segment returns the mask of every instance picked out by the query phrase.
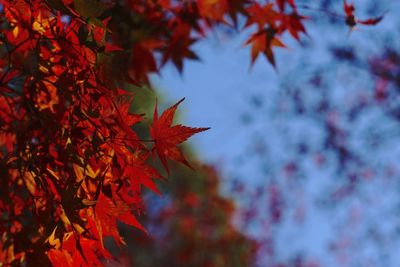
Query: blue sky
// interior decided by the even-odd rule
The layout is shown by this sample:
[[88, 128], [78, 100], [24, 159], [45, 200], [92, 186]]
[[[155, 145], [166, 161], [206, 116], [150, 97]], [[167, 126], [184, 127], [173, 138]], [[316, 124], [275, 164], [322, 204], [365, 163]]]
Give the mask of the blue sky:
[[[239, 218], [235, 223], [250, 235], [268, 238], [270, 234], [275, 241], [276, 251], [275, 259], [284, 261], [300, 254], [320, 262], [325, 266], [399, 266], [400, 260], [396, 249], [400, 244], [397, 239], [390, 238], [400, 219], [393, 211], [400, 198], [394, 187], [400, 185], [398, 180], [382, 181], [387, 178], [382, 174], [377, 175], [377, 179], [362, 185], [356, 193], [342, 202], [334, 203], [336, 208], [321, 208], [318, 203], [333, 190], [340, 187], [336, 158], [328, 153], [327, 164], [322, 168], [316, 167], [311, 157], [300, 160], [302, 182], [295, 187], [286, 180], [281, 170], [283, 164], [297, 158], [293, 148], [300, 142], [305, 142], [312, 153], [317, 153], [325, 134], [318, 114], [310, 116], [295, 116], [291, 111], [293, 104], [284, 93], [297, 88], [301, 91], [306, 107], [312, 107], [319, 96], [307, 88], [308, 77], [316, 70], [321, 71], [329, 82], [329, 98], [339, 118], [352, 107], [359, 95], [371, 90], [373, 81], [365, 70], [333, 62], [330, 50], [332, 46], [353, 47], [359, 55], [367, 60], [386, 46], [398, 48], [397, 16], [395, 12], [400, 6], [396, 1], [381, 1], [378, 9], [372, 9], [374, 1], [355, 1], [361, 14], [368, 11], [379, 12], [390, 10], [382, 23], [375, 27], [364, 27], [349, 34], [345, 25], [330, 25], [323, 15], [313, 12], [307, 14], [318, 19], [318, 23], [307, 22], [310, 38], [304, 38], [302, 44], [285, 39], [288, 49], [276, 49], [278, 69], [274, 70], [265, 59], [260, 57], [254, 66], [250, 68], [250, 51], [242, 46], [248, 35], [247, 31], [239, 35], [219, 31], [211, 34], [210, 38], [197, 44], [194, 49], [201, 56], [202, 62], [185, 62], [183, 76], [171, 66], [165, 67], [160, 77], [153, 77], [154, 86], [172, 103], [186, 96], [181, 108], [182, 114], [181, 121], [185, 124], [198, 127], [212, 127], [208, 132], [197, 135], [191, 141], [203, 161], [219, 165], [225, 185], [230, 185], [233, 179], [238, 179], [253, 189], [275, 183], [279, 185], [285, 197], [287, 211], [280, 225], [271, 225], [267, 232], [263, 230], [265, 219], [261, 213], [257, 221], [244, 228]], [[375, 106], [362, 113], [356, 125], [346, 120], [340, 121], [340, 125], [350, 133], [348, 146], [361, 155], [369, 168], [376, 172], [389, 162], [395, 164], [400, 155], [398, 123], [384, 116], [380, 106]], [[394, 132], [394, 136], [387, 137], [383, 145], [375, 149], [370, 149], [365, 136], [374, 131], [379, 133]], [[305, 207], [306, 211], [302, 223], [296, 224], [291, 217], [300, 207]], [[238, 207], [245, 208], [253, 200], [249, 195], [237, 198]], [[334, 253], [328, 248], [334, 244], [341, 244], [342, 250]], [[370, 237], [370, 231], [376, 231], [381, 238], [379, 242]], [[348, 222], [353, 215], [361, 218], [354, 225]], [[340, 12], [342, 2], [337, 0], [336, 11]], [[385, 197], [380, 197], [374, 190], [385, 192]], [[226, 187], [222, 193], [229, 195], [229, 191]], [[260, 205], [259, 210], [265, 209], [265, 203]], [[389, 218], [384, 223], [381, 218]]]

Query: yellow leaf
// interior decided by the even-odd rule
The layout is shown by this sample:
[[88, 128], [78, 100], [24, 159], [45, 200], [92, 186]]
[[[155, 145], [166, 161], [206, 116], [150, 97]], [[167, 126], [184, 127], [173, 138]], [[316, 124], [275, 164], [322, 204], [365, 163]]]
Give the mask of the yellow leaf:
[[16, 28], [15, 26], [12, 32], [12, 33], [15, 39], [16, 38], [17, 38], [19, 34], [19, 28], [17, 25]]
[[46, 241], [52, 246], [56, 249], [59, 249], [60, 247], [60, 241], [59, 239], [55, 237], [56, 229], [57, 231], [57, 226], [56, 226], [53, 231], [51, 235], [48, 237]]
[[47, 170], [52, 176], [58, 180], [60, 180], [60, 178], [54, 171], [49, 168], [47, 168]]
[[84, 177], [83, 172], [83, 168], [74, 163], [73, 166], [74, 171], [77, 178], [77, 182], [78, 182], [82, 180], [83, 180]]

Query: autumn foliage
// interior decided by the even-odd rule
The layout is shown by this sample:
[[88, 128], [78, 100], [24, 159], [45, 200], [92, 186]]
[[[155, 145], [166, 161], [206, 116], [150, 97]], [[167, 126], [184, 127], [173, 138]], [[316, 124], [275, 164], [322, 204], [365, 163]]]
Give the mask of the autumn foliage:
[[257, 248], [257, 244], [242, 233], [233, 224], [232, 219], [236, 210], [233, 201], [221, 196], [219, 189], [219, 180], [221, 179], [213, 168], [196, 164], [192, 159], [191, 163], [197, 171], [195, 172], [183, 165], [171, 164], [171, 180], [167, 183], [161, 183], [163, 194], [162, 199], [153, 194], [146, 195], [146, 202], [147, 212], [142, 218], [151, 235], [145, 235], [126, 226], [121, 229], [127, 245], [117, 251], [117, 266], [137, 266], [144, 267], [161, 266], [214, 267], [222, 267], [229, 266], [233, 267], [252, 266]]
[[[72, 0], [1, 0], [0, 25], [0, 171], [1, 175], [0, 200], [0, 225], [1, 241], [0, 260], [4, 265], [53, 266], [83, 266], [102, 265], [102, 260], [112, 257], [104, 245], [104, 238], [112, 237], [119, 246], [125, 243], [116, 226], [120, 222], [146, 231], [136, 218], [143, 208], [142, 195], [143, 186], [159, 194], [154, 181], [163, 177], [154, 167], [154, 161], [160, 160], [168, 172], [168, 159], [190, 166], [178, 146], [192, 135], [207, 129], [173, 125], [174, 115], [180, 101], [159, 115], [156, 105], [153, 123], [149, 126], [151, 140], [141, 140], [131, 126], [142, 123], [144, 114], [131, 114], [129, 110], [136, 96], [128, 90], [124, 90], [126, 84], [142, 85], [148, 83], [148, 74], [157, 71], [170, 61], [182, 72], [184, 59], [199, 59], [190, 47], [216, 26], [238, 27], [240, 19], [244, 18], [246, 27], [256, 28], [247, 43], [252, 48], [251, 57], [253, 63], [261, 52], [274, 65], [273, 47], [285, 47], [280, 37], [286, 32], [299, 41], [299, 35], [307, 32], [302, 22], [307, 18], [299, 13], [293, 0], [266, 1], [263, 5], [258, 1], [244, 0], [150, 1], [128, 0], [122, 1]], [[347, 5], [345, 15], [349, 18], [354, 10]], [[365, 25], [374, 23], [359, 21]]]

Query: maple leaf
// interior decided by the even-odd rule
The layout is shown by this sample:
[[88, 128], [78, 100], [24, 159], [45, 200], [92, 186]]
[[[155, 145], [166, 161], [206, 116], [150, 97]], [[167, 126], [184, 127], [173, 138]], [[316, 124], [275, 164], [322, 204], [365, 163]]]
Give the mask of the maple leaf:
[[[89, 239], [81, 236], [76, 236], [71, 233], [65, 233], [62, 244], [62, 254], [58, 252], [54, 253], [54, 249], [48, 256], [54, 266], [80, 266], [84, 267], [97, 266], [104, 266], [98, 257], [100, 256], [103, 258], [108, 259], [112, 258], [109, 252], [104, 248], [99, 246], [98, 240]], [[69, 260], [72, 256], [72, 262]], [[72, 265], [66, 265], [70, 263]]]
[[299, 42], [300, 38], [299, 34], [302, 33], [307, 34], [306, 30], [301, 20], [308, 19], [308, 17], [302, 16], [297, 13], [298, 12], [293, 12], [289, 15], [285, 15], [283, 16], [282, 25], [281, 24], [282, 29], [287, 29], [292, 36]]
[[124, 202], [116, 197], [112, 200], [104, 195], [103, 193], [100, 193], [98, 198], [94, 209], [95, 217], [94, 222], [96, 226], [99, 238], [103, 246], [103, 236], [112, 236], [117, 244], [125, 244], [122, 238], [119, 234], [117, 226], [117, 220], [146, 232], [145, 228], [144, 228], [132, 213], [128, 205]]
[[189, 47], [194, 44], [198, 39], [191, 37], [191, 30], [190, 25], [186, 24], [180, 23], [176, 28], [173, 33], [169, 42], [166, 46], [165, 51], [163, 55], [162, 62], [163, 66], [168, 60], [172, 60], [173, 63], [181, 74], [183, 70], [183, 62], [184, 58], [195, 60], [199, 60], [199, 58]]
[[70, 267], [73, 266], [73, 260], [70, 254], [65, 250], [54, 249], [50, 249], [47, 253], [49, 259], [53, 265], [54, 266], [66, 267]]
[[184, 126], [179, 124], [174, 126], [172, 126], [173, 119], [177, 108], [180, 103], [185, 99], [183, 98], [178, 102], [174, 105], [164, 111], [160, 117], [158, 117], [158, 109], [156, 103], [154, 114], [153, 122], [152, 126], [150, 130], [151, 136], [154, 140], [154, 144], [153, 151], [156, 151], [163, 165], [169, 174], [169, 169], [167, 163], [167, 158], [171, 159], [184, 164], [189, 167], [191, 167], [190, 165], [184, 157], [181, 151], [177, 146], [179, 144], [187, 140], [188, 138], [197, 133], [208, 130], [210, 128], [195, 128]]
[[357, 19], [354, 13], [355, 12], [355, 8], [354, 4], [346, 2], [348, 0], [344, 0], [343, 3], [343, 7], [346, 17], [345, 21], [347, 25], [351, 28], [353, 28], [358, 24], [368, 25], [370, 26], [375, 25], [381, 21], [384, 17], [384, 14], [380, 16], [363, 20]]
[[273, 46], [285, 48], [286, 46], [281, 42], [279, 38], [276, 37], [276, 30], [269, 28], [258, 32], [252, 35], [247, 41], [244, 45], [252, 45], [251, 52], [251, 61], [253, 65], [261, 51], [271, 64], [275, 67], [275, 60], [272, 49]]
[[131, 127], [142, 120], [142, 116], [135, 114], [130, 114], [129, 110], [131, 105], [132, 97], [129, 95], [125, 95], [125, 98], [121, 97], [118, 100], [114, 105], [117, 115], [116, 120], [127, 136], [127, 140], [133, 148], [140, 148], [144, 146], [139, 142], [139, 139], [135, 131], [133, 131]]
[[359, 20], [358, 18], [357, 23], [365, 25], [375, 25], [381, 21], [384, 17], [384, 15], [381, 15], [381, 16], [373, 18], [366, 19], [364, 20]]
[[245, 6], [251, 2], [248, 0], [230, 0], [229, 3], [229, 9], [228, 13], [232, 20], [235, 28], [236, 26], [237, 28], [238, 20], [238, 15], [241, 14], [245, 15], [246, 13]]
[[157, 64], [154, 55], [154, 49], [158, 49], [162, 46], [162, 42], [158, 40], [145, 40], [141, 42], [134, 45], [132, 49], [132, 56], [135, 63], [134, 66], [130, 72], [131, 77], [135, 83], [139, 84], [143, 82], [149, 83], [147, 74], [153, 72], [158, 72]]
[[285, 9], [286, 4], [288, 4], [294, 9], [296, 8], [295, 3], [295, 1], [293, 0], [276, 0], [276, 2], [278, 6], [280, 11], [284, 11]]
[[272, 3], [268, 3], [263, 6], [262, 6], [256, 2], [252, 5], [246, 9], [246, 11], [248, 15], [245, 27], [248, 27], [252, 25], [252, 24], [256, 24], [260, 30], [261, 29], [264, 28], [265, 24], [267, 24], [275, 26], [275, 24], [278, 18], [279, 18], [278, 14], [274, 9], [274, 7]]
[[159, 179], [163, 177], [158, 173], [156, 169], [146, 164], [145, 162], [147, 159], [148, 155], [140, 155], [138, 152], [133, 155], [128, 157], [128, 161], [129, 165], [125, 168], [123, 174], [128, 176], [129, 180], [131, 184], [137, 186], [138, 184], [146, 187], [161, 196], [161, 194], [156, 185], [152, 179]]
[[351, 3], [350, 5], [347, 1], [348, 0], [344, 0], [343, 2], [343, 6], [346, 16], [354, 16], [354, 13], [355, 9], [354, 4]]
[[223, 21], [224, 16], [227, 11], [229, 7], [228, 1], [226, 0], [198, 0], [197, 3], [198, 9], [201, 16], [215, 21]]

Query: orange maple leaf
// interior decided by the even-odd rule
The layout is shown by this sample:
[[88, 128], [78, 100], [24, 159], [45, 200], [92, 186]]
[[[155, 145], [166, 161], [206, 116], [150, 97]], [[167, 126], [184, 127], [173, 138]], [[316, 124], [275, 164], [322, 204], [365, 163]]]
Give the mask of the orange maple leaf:
[[274, 46], [284, 48], [286, 47], [278, 37], [276, 37], [276, 33], [274, 29], [269, 28], [258, 32], [252, 35], [247, 41], [244, 45], [252, 45], [251, 52], [251, 61], [253, 65], [261, 51], [263, 53], [270, 63], [275, 67], [275, 60], [274, 55], [272, 49]]
[[228, 11], [229, 7], [229, 2], [226, 0], [199, 0], [197, 3], [198, 8], [201, 16], [215, 21], [223, 21], [225, 13]]

